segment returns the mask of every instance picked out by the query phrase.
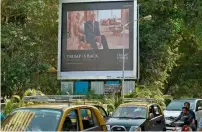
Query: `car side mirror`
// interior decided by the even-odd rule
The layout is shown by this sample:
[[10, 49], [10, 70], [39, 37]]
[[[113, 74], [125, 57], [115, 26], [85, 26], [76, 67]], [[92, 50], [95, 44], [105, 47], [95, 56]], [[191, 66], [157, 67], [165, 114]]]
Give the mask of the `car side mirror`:
[[198, 111], [202, 110], [202, 107], [200, 105], [197, 109], [197, 111]]

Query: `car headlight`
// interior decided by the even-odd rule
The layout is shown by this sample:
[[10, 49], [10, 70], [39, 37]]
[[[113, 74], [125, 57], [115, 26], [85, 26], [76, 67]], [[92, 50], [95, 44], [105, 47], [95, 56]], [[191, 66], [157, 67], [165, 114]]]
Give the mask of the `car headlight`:
[[111, 125], [106, 125], [107, 129], [107, 131], [111, 131], [110, 126]]
[[128, 131], [141, 131], [141, 128], [138, 126], [131, 126], [130, 130]]

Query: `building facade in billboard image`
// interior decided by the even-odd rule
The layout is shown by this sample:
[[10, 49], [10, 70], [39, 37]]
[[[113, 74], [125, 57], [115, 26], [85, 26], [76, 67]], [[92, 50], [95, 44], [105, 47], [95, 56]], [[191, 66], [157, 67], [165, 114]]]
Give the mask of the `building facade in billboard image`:
[[[74, 3], [61, 3], [61, 10], [59, 34], [59, 78], [66, 79], [105, 79], [108, 77], [116, 78], [121, 76], [122, 72], [123, 64], [122, 59], [123, 53], [122, 55], [123, 47], [125, 50], [125, 76], [136, 78], [137, 66], [137, 46], [136, 37], [137, 35], [135, 22], [123, 28], [123, 24], [124, 25], [136, 19], [136, 15], [134, 15], [134, 5], [134, 1], [121, 1], [117, 2], [113, 1], [112, 2], [96, 2]], [[134, 33], [134, 28], [135, 30], [135, 36]]]

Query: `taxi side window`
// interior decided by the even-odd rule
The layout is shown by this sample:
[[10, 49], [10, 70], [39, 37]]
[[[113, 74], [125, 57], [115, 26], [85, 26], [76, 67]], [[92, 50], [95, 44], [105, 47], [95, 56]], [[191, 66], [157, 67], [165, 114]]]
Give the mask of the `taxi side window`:
[[155, 117], [156, 116], [157, 116], [161, 115], [160, 108], [158, 106], [154, 106]]
[[104, 110], [100, 107], [99, 106], [99, 110], [103, 117], [107, 117], [107, 116]]
[[155, 113], [154, 106], [152, 104], [149, 108], [149, 113], [150, 119], [154, 118], [155, 117]]
[[84, 130], [87, 129], [94, 127], [98, 125], [97, 119], [94, 113], [94, 112], [89, 109], [85, 108], [81, 109], [80, 110], [80, 111], [82, 119], [83, 126]]
[[67, 115], [65, 120], [63, 124], [62, 131], [78, 131], [79, 130], [78, 117], [78, 112], [75, 110], [71, 110], [73, 111], [70, 111]]

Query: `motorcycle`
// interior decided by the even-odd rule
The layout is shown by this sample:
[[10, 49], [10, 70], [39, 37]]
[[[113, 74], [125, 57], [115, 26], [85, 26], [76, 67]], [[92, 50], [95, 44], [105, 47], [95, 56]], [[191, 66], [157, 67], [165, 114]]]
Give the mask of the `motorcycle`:
[[192, 131], [192, 128], [190, 126], [190, 122], [189, 122], [187, 117], [183, 117], [185, 118], [181, 118], [181, 120], [173, 122], [171, 123], [174, 123], [175, 128], [171, 131]]

